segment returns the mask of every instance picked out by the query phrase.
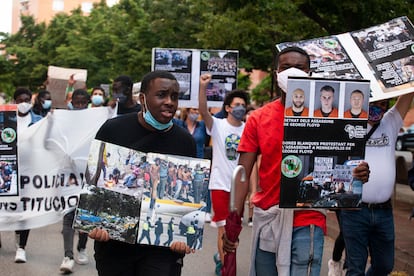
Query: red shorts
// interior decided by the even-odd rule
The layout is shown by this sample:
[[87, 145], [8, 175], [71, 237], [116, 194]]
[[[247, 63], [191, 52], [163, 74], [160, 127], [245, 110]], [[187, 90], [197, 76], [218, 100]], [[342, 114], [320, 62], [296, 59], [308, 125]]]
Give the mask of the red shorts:
[[211, 198], [212, 206], [214, 213], [214, 215], [212, 219], [213, 224], [214, 224], [218, 227], [223, 226], [225, 225], [225, 221], [229, 214], [230, 193], [222, 190], [211, 190]]

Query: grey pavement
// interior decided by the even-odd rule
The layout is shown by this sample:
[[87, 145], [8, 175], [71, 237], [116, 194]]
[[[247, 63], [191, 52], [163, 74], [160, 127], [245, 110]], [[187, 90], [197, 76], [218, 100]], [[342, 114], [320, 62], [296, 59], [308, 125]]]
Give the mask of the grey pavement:
[[[63, 258], [63, 241], [61, 233], [61, 222], [43, 228], [33, 229], [30, 234], [26, 249], [28, 262], [24, 264], [14, 264], [15, 248], [14, 232], [10, 231], [1, 233], [2, 248], [0, 250], [0, 276], [21, 276], [25, 275], [42, 276], [60, 275], [59, 267]], [[412, 233], [414, 221], [409, 221], [408, 217], [414, 204], [414, 193], [407, 185], [397, 184], [395, 192], [395, 204], [394, 213], [396, 229], [396, 259], [395, 270], [407, 271], [410, 275], [414, 275], [414, 237]], [[203, 249], [193, 254], [187, 255], [184, 260], [183, 276], [197, 275], [204, 276], [214, 276], [214, 268], [213, 255], [216, 251], [216, 230], [206, 223], [204, 231]], [[248, 275], [250, 260], [251, 228], [244, 224], [240, 239], [240, 246], [237, 252], [238, 265], [237, 270], [237, 275]], [[334, 213], [330, 212], [327, 217], [328, 234], [325, 238], [324, 254], [322, 266], [321, 275], [327, 275], [327, 264], [332, 252], [334, 240], [338, 231], [336, 219]], [[93, 254], [93, 240], [89, 240], [87, 246], [91, 263], [87, 265], [75, 265], [73, 275], [84, 276], [97, 275]], [[74, 242], [76, 247], [77, 235]]]
[[[10, 231], [1, 233], [2, 248], [0, 250], [0, 276], [21, 276], [25, 275], [38, 276], [46, 276], [62, 275], [59, 271], [59, 267], [63, 258], [63, 239], [61, 233], [61, 223], [57, 223], [49, 226], [31, 230], [27, 246], [26, 245], [27, 263], [21, 264], [14, 263], [15, 249], [15, 241], [14, 232]], [[193, 254], [187, 255], [184, 260], [183, 276], [197, 275], [204, 276], [214, 276], [214, 268], [213, 255], [216, 251], [216, 229], [206, 223], [204, 231], [203, 249]], [[240, 246], [237, 252], [238, 266], [237, 271], [237, 275], [248, 275], [250, 260], [251, 227], [244, 225], [240, 238]], [[98, 275], [95, 269], [95, 263], [93, 257], [93, 240], [88, 240], [87, 248], [91, 262], [86, 265], [75, 265], [73, 275], [82, 276]], [[331, 252], [333, 244], [331, 237], [326, 237], [325, 242], [325, 252]], [[327, 275], [326, 264], [323, 263], [321, 275]], [[77, 241], [77, 234], [75, 237], [75, 249]], [[327, 262], [326, 257], [323, 262]]]

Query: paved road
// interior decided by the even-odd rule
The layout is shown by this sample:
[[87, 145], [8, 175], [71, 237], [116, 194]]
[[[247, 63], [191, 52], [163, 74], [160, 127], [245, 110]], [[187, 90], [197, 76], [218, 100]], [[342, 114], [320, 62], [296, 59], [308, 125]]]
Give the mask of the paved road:
[[[24, 264], [14, 264], [15, 246], [14, 232], [1, 232], [2, 247], [0, 250], [0, 276], [21, 276], [25, 275], [36, 276], [48, 276], [61, 275], [59, 269], [63, 256], [63, 242], [61, 232], [61, 224], [57, 223], [49, 226], [37, 229], [33, 229], [30, 233], [28, 244], [26, 249], [28, 262]], [[189, 255], [185, 257], [184, 262], [183, 276], [197, 275], [202, 276], [214, 276], [214, 265], [212, 257], [216, 250], [216, 229], [207, 224], [205, 228], [204, 246], [202, 250], [194, 254]], [[248, 275], [250, 248], [250, 243], [251, 227], [245, 226], [240, 236], [241, 245], [238, 251], [238, 275]], [[93, 240], [88, 240], [88, 250], [91, 262], [87, 265], [75, 265], [75, 271], [73, 275], [82, 276], [88, 276], [97, 275], [93, 258]], [[331, 237], [326, 237], [325, 242], [325, 251], [329, 255], [332, 250], [333, 243]], [[327, 275], [326, 264], [328, 257], [325, 257], [321, 275]]]
[[[30, 234], [27, 249], [28, 262], [24, 264], [14, 264], [15, 248], [14, 232], [1, 232], [2, 247], [0, 251], [0, 276], [46, 276], [60, 275], [59, 269], [63, 256], [63, 241], [61, 233], [61, 222], [45, 227], [32, 230]], [[414, 192], [406, 185], [397, 184], [395, 192], [394, 214], [396, 229], [396, 247], [395, 270], [405, 271], [414, 276], [414, 237], [412, 233], [414, 226], [414, 221], [407, 220], [414, 205]], [[185, 257], [184, 262], [183, 276], [197, 275], [202, 276], [214, 276], [214, 265], [212, 257], [216, 250], [216, 229], [207, 224], [204, 231], [204, 246], [202, 250]], [[238, 251], [238, 275], [248, 275], [250, 248], [250, 242], [251, 228], [245, 225], [240, 236], [241, 244]], [[328, 213], [327, 219], [328, 229], [328, 234], [325, 238], [324, 254], [321, 275], [327, 275], [327, 262], [331, 255], [333, 247], [333, 240], [336, 236], [338, 231], [336, 219], [334, 213]], [[97, 275], [93, 258], [93, 240], [88, 240], [88, 249], [91, 262], [87, 265], [76, 265], [74, 275], [81, 276], [88, 276]]]

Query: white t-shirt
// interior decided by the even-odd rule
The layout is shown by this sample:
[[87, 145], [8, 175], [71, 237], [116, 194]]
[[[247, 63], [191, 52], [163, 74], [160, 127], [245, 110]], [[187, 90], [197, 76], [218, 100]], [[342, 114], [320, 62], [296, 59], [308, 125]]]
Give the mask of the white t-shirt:
[[20, 133], [29, 127], [29, 125], [31, 122], [31, 117], [30, 112], [25, 115], [26, 116], [21, 116], [17, 115], [17, 129], [18, 133]]
[[241, 126], [233, 126], [228, 122], [226, 118], [222, 119], [214, 117], [211, 132], [206, 128], [207, 134], [211, 135], [213, 152], [212, 157], [212, 166], [209, 187], [210, 190], [222, 190], [230, 192], [231, 186], [231, 180], [233, 172], [238, 163], [239, 155], [237, 150], [245, 124], [243, 122]]
[[369, 181], [363, 185], [362, 201], [368, 203], [382, 203], [391, 198], [395, 183], [395, 145], [399, 130], [403, 124], [403, 120], [394, 105], [383, 117], [380, 124], [371, 136], [367, 142], [365, 155], [365, 159], [369, 166], [370, 172]]

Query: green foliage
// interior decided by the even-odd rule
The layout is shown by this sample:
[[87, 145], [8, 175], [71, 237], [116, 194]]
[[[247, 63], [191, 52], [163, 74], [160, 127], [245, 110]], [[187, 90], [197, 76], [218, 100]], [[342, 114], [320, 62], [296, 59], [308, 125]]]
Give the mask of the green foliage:
[[237, 83], [238, 89], [239, 89], [243, 90], [248, 91], [250, 84], [251, 86], [251, 81], [248, 74], [243, 74], [239, 73], [237, 77]]
[[267, 76], [252, 90], [251, 95], [252, 100], [255, 101], [256, 104], [260, 106], [272, 99], [273, 97], [271, 89], [272, 79], [271, 74]]

